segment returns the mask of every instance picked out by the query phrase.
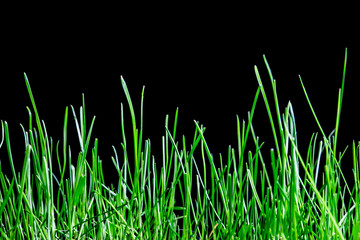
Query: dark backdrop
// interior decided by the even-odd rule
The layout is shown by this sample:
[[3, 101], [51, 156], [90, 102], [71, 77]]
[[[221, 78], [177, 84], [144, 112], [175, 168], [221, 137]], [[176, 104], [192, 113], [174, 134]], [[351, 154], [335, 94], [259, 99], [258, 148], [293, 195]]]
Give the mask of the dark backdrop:
[[[78, 109], [81, 104], [81, 94], [85, 93], [88, 121], [93, 115], [97, 116], [93, 137], [100, 138], [100, 157], [111, 166], [112, 144], [121, 152], [120, 103], [124, 103], [128, 119], [127, 103], [121, 87], [120, 74], [126, 80], [139, 117], [141, 89], [145, 84], [145, 138], [151, 138], [154, 154], [160, 159], [161, 137], [164, 133], [165, 114], [173, 115], [179, 106], [179, 134], [186, 134], [189, 143], [195, 128], [193, 120], [198, 120], [207, 127], [206, 137], [215, 156], [226, 153], [228, 145], [236, 146], [236, 113], [241, 119], [247, 118], [257, 87], [254, 71], [254, 65], [258, 66], [270, 96], [271, 90], [263, 59], [263, 53], [267, 58], [277, 81], [281, 111], [290, 99], [294, 107], [301, 145], [305, 147], [314, 131], [318, 131], [304, 97], [298, 77], [300, 73], [327, 135], [334, 128], [338, 90], [341, 85], [345, 48], [348, 47], [348, 66], [339, 149], [343, 149], [354, 140], [359, 140], [360, 130], [357, 123], [358, 88], [360, 46], [356, 38], [356, 26], [351, 18], [320, 8], [315, 10], [295, 12], [292, 8], [280, 13], [252, 7], [218, 6], [156, 6], [132, 9], [131, 13], [123, 8], [98, 8], [69, 10], [66, 6], [60, 12], [49, 11], [39, 15], [27, 13], [22, 21], [14, 25], [7, 25], [2, 38], [7, 42], [2, 46], [4, 63], [1, 67], [0, 78], [0, 118], [9, 122], [13, 145], [15, 158], [21, 163], [23, 155], [21, 124], [27, 125], [27, 113], [25, 106], [30, 105], [22, 72], [27, 72], [33, 90], [41, 118], [45, 120], [49, 135], [61, 140], [64, 110], [70, 103]], [[274, 146], [263, 102], [260, 97], [254, 119], [255, 128], [268, 149]], [[76, 143], [75, 126], [70, 124], [72, 141]], [[1, 163], [7, 162], [3, 147]]]

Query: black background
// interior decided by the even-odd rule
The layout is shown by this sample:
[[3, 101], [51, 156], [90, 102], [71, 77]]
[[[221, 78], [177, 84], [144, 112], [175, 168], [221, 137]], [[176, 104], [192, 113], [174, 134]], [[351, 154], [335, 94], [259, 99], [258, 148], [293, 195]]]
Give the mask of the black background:
[[[77, 8], [65, 6], [50, 7], [39, 15], [31, 11], [20, 12], [21, 20], [8, 18], [4, 23], [2, 38], [6, 42], [1, 46], [3, 62], [0, 73], [0, 119], [5, 120], [9, 123], [16, 161], [21, 162], [23, 156], [21, 124], [27, 125], [27, 112], [25, 106], [31, 106], [22, 73], [26, 72], [31, 84], [41, 119], [45, 121], [48, 132], [55, 140], [61, 139], [65, 106], [72, 104], [77, 110], [81, 104], [81, 94], [85, 93], [88, 123], [93, 115], [97, 116], [93, 136], [100, 139], [100, 156], [111, 170], [112, 144], [121, 152], [120, 103], [124, 103], [128, 120], [130, 116], [120, 82], [121, 74], [127, 83], [139, 118], [141, 90], [145, 84], [144, 137], [152, 140], [153, 154], [161, 160], [161, 137], [165, 131], [164, 127], [165, 115], [173, 116], [179, 106], [179, 135], [185, 134], [190, 143], [195, 127], [193, 120], [198, 120], [207, 127], [206, 135], [210, 148], [216, 157], [219, 153], [226, 154], [228, 145], [236, 146], [236, 113], [242, 119], [246, 119], [257, 88], [254, 65], [258, 66], [270, 98], [271, 90], [263, 58], [265, 54], [277, 81], [280, 104], [282, 112], [290, 99], [293, 104], [297, 123], [300, 144], [305, 150], [312, 133], [318, 131], [302, 91], [298, 76], [301, 75], [325, 131], [328, 135], [335, 126], [338, 89], [341, 85], [345, 48], [349, 49], [343, 113], [340, 130], [340, 151], [355, 140], [359, 140], [360, 130], [358, 126], [358, 88], [360, 47], [356, 37], [358, 33], [358, 19], [346, 11], [336, 7], [331, 11], [322, 7], [314, 8], [295, 6], [277, 6], [277, 12], [259, 4], [254, 6], [208, 5], [180, 5], [138, 6], [130, 9], [118, 6], [84, 6]], [[267, 149], [273, 147], [270, 127], [262, 99], [260, 97], [254, 119], [254, 127]], [[76, 144], [75, 126], [71, 123], [69, 127], [71, 141]], [[8, 160], [2, 147], [2, 164]], [[347, 158], [352, 159], [349, 150]]]

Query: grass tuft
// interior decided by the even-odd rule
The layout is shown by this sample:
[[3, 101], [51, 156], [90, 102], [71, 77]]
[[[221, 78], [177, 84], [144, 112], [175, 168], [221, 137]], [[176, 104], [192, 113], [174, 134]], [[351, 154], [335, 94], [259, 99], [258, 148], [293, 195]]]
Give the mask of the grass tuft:
[[[215, 159], [205, 138], [205, 127], [194, 120], [194, 136], [177, 136], [178, 108], [173, 118], [165, 116], [165, 133], [162, 139], [162, 156], [153, 156], [151, 152], [151, 141], [143, 138], [143, 115], [144, 87], [142, 92], [140, 113], [135, 111], [125, 80], [120, 78], [131, 116], [131, 126], [125, 126], [124, 106], [121, 104], [121, 155], [114, 146], [114, 154], [111, 159], [118, 175], [118, 182], [116, 186], [105, 185], [105, 174], [98, 150], [98, 140], [92, 136], [95, 117], [89, 122], [85, 110], [85, 96], [78, 111], [71, 105], [72, 117], [75, 123], [80, 152], [74, 153], [68, 143], [69, 107], [65, 109], [62, 141], [54, 142], [48, 134], [45, 123], [40, 118], [28, 77], [24, 75], [32, 107], [28, 108], [29, 120], [27, 127], [21, 125], [24, 134], [25, 148], [22, 170], [15, 164], [20, 161], [13, 158], [10, 137], [10, 132], [7, 122], [1, 120], [1, 132], [0, 149], [6, 152], [12, 173], [5, 175], [0, 165], [0, 237], [4, 239], [210, 239], [360, 239], [360, 163], [360, 145], [353, 142], [351, 152], [353, 163], [352, 176], [345, 176], [341, 164], [346, 151], [339, 153], [337, 147], [340, 116], [344, 94], [347, 52], [345, 52], [343, 76], [338, 98], [337, 112], [334, 131], [327, 135], [322, 128], [301, 77], [299, 77], [309, 107], [319, 128], [319, 132], [312, 135], [306, 152], [300, 152], [298, 145], [298, 134], [294, 110], [290, 101], [284, 110], [280, 109], [275, 80], [265, 56], [264, 60], [271, 84], [271, 95], [264, 87], [258, 69], [255, 65], [255, 75], [259, 85], [246, 120], [241, 120], [237, 115], [237, 136], [238, 144], [236, 148], [229, 146], [227, 154]], [[263, 153], [263, 142], [257, 136], [252, 123], [260, 95], [265, 105], [274, 140], [274, 147], [269, 152]], [[131, 143], [125, 133], [127, 127], [132, 130]]]

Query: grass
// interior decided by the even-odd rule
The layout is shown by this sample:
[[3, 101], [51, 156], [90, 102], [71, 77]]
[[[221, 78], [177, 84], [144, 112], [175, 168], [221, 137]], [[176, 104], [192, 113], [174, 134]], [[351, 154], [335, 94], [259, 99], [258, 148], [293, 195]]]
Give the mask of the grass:
[[[259, 85], [246, 121], [237, 117], [237, 133], [238, 145], [234, 147], [229, 146], [227, 155], [215, 160], [204, 137], [205, 127], [194, 121], [194, 137], [177, 136], [178, 109], [173, 118], [165, 117], [165, 134], [162, 139], [162, 156], [151, 155], [151, 141], [143, 139], [143, 112], [144, 90], [141, 96], [140, 118], [136, 115], [126, 83], [121, 79], [131, 117], [131, 126], [125, 126], [123, 105], [121, 105], [122, 148], [119, 155], [115, 148], [112, 160], [118, 175], [117, 185], [105, 185], [105, 173], [98, 151], [98, 140], [92, 138], [95, 116], [89, 123], [86, 116], [84, 96], [79, 113], [72, 107], [65, 109], [62, 141], [54, 141], [48, 135], [45, 123], [40, 119], [29, 82], [25, 74], [25, 80], [32, 106], [28, 108], [29, 120], [27, 127], [21, 125], [24, 134], [25, 148], [22, 169], [16, 166], [12, 156], [10, 136], [7, 122], [1, 122], [1, 151], [6, 151], [11, 168], [11, 174], [5, 175], [0, 164], [0, 239], [267, 239], [360, 239], [360, 145], [354, 142], [346, 154], [352, 156], [353, 162], [352, 175], [344, 176], [341, 166], [344, 153], [338, 152], [337, 143], [345, 81], [346, 57], [345, 53], [342, 86], [339, 91], [336, 122], [334, 131], [327, 135], [323, 130], [300, 77], [305, 96], [320, 131], [312, 135], [306, 152], [299, 152], [294, 110], [290, 102], [282, 113], [279, 107], [275, 81], [265, 57], [264, 59], [272, 87], [272, 101], [265, 90], [257, 66], [254, 72]], [[274, 139], [274, 146], [269, 153], [262, 150], [263, 144], [256, 134], [252, 122], [256, 106], [261, 95], [264, 101]], [[75, 155], [68, 144], [68, 121], [71, 113], [75, 122], [81, 152]], [[128, 128], [132, 130], [132, 136], [128, 137], [125, 133]], [[354, 184], [347, 184], [352, 179]]]

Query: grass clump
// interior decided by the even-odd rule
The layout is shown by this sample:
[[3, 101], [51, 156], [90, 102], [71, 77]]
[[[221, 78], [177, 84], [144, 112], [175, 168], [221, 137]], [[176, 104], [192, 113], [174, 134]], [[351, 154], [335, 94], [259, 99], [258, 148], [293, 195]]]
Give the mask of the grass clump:
[[[40, 118], [29, 82], [25, 74], [25, 80], [33, 108], [28, 108], [29, 120], [27, 128], [21, 125], [25, 141], [25, 150], [22, 169], [18, 169], [12, 156], [9, 128], [6, 122], [1, 122], [2, 132], [0, 146], [7, 154], [12, 174], [5, 175], [0, 166], [0, 235], [2, 239], [280, 239], [360, 239], [360, 171], [359, 167], [360, 145], [352, 144], [353, 174], [354, 186], [348, 184], [349, 178], [345, 178], [341, 165], [344, 154], [337, 152], [337, 141], [344, 87], [346, 59], [346, 54], [345, 59], [342, 86], [339, 92], [335, 130], [328, 135], [324, 132], [313, 108], [301, 79], [306, 98], [321, 133], [312, 135], [306, 154], [299, 151], [294, 110], [290, 102], [282, 113], [279, 106], [276, 85], [267, 61], [264, 57], [272, 88], [273, 101], [269, 100], [256, 66], [255, 72], [259, 85], [246, 121], [237, 118], [237, 148], [229, 146], [227, 156], [215, 160], [204, 137], [205, 127], [196, 121], [194, 135], [190, 140], [184, 136], [177, 136], [178, 110], [170, 125], [170, 116], [165, 117], [165, 134], [162, 139], [162, 156], [151, 155], [151, 141], [143, 139], [143, 109], [144, 91], [142, 92], [140, 118], [137, 118], [126, 83], [121, 79], [131, 116], [132, 137], [126, 136], [123, 106], [121, 104], [122, 149], [119, 155], [115, 149], [112, 160], [118, 176], [117, 186], [105, 185], [105, 173], [98, 152], [98, 140], [92, 138], [95, 117], [88, 123], [86, 118], [84, 97], [78, 115], [73, 107], [65, 109], [62, 141], [54, 142], [48, 135], [45, 124]], [[275, 144], [270, 154], [261, 152], [263, 144], [256, 134], [252, 122], [259, 95], [264, 99]], [[68, 143], [68, 132], [69, 110], [75, 122], [81, 152], [74, 156]], [[269, 106], [274, 103], [275, 111]]]

